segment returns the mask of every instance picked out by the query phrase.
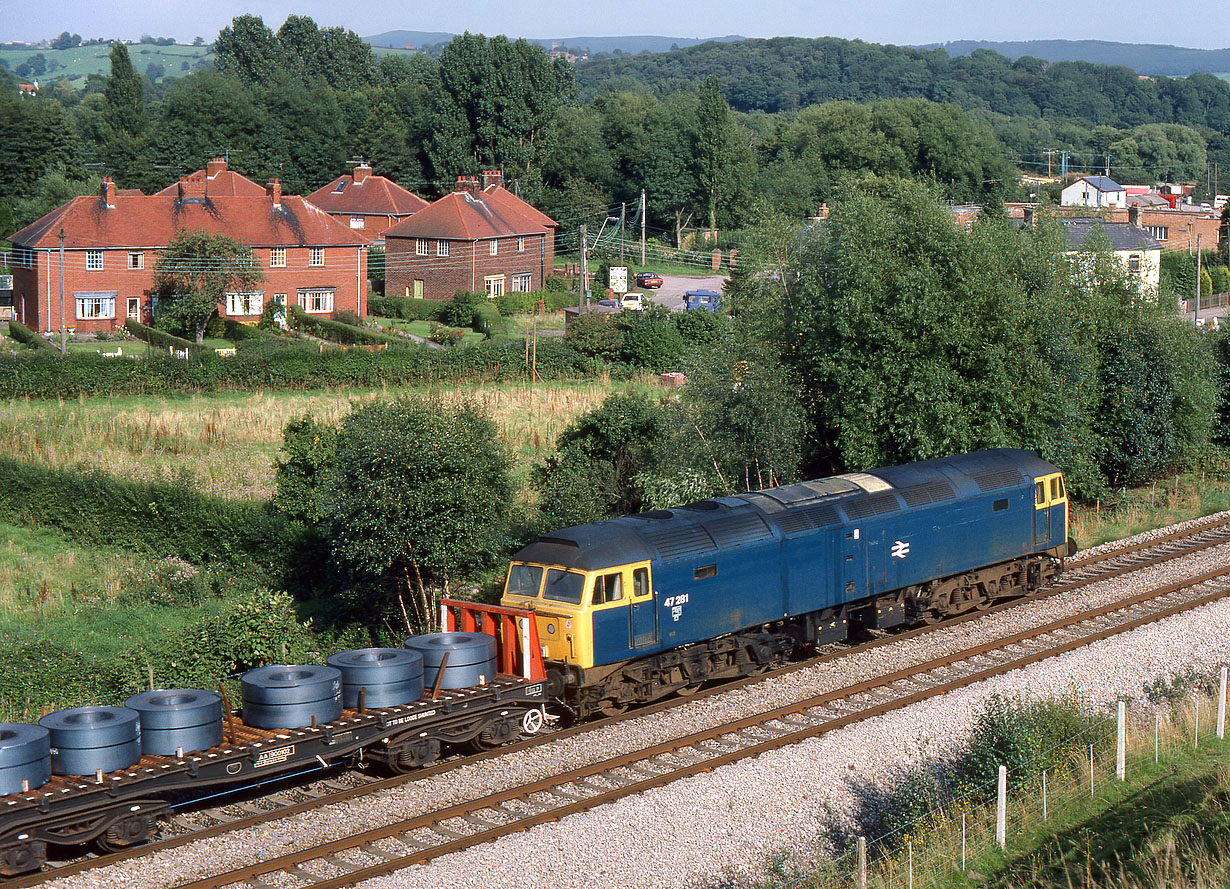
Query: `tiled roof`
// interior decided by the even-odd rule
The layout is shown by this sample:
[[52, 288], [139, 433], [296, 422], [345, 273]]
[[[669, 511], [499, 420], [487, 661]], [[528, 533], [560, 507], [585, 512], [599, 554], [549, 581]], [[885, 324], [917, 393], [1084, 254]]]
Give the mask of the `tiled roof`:
[[[211, 196], [250, 196], [265, 195], [266, 191], [265, 187], [233, 171], [224, 169], [215, 173], [214, 177], [208, 177], [203, 170], [190, 175], [194, 177], [205, 176], [207, 193]], [[177, 195], [179, 190], [179, 183], [175, 183], [155, 193], [160, 196], [171, 195]]]
[[1082, 249], [1092, 234], [1099, 229], [1103, 231], [1113, 250], [1140, 250], [1161, 249], [1162, 244], [1142, 228], [1126, 223], [1108, 223], [1098, 219], [1080, 218], [1063, 220], [1069, 246], [1073, 250]]
[[320, 189], [308, 195], [306, 199], [329, 213], [343, 213], [404, 216], [412, 214], [427, 207], [429, 202], [382, 176], [368, 175], [356, 184], [352, 173], [339, 177]]
[[494, 191], [474, 193], [466, 191], [456, 191], [441, 198], [385, 232], [385, 237], [421, 237], [456, 240], [473, 240], [520, 235], [542, 234], [555, 225], [554, 221], [502, 188], [493, 187]]
[[59, 229], [65, 230], [65, 248], [78, 249], [167, 246], [179, 231], [199, 229], [224, 234], [250, 246], [362, 246], [367, 241], [300, 196], [282, 196], [280, 206], [275, 207], [262, 188], [260, 196], [213, 196], [188, 200], [162, 193], [151, 196], [117, 195], [111, 208], [98, 196], [77, 197], [13, 235], [10, 239], [14, 245], [38, 249], [59, 247]]

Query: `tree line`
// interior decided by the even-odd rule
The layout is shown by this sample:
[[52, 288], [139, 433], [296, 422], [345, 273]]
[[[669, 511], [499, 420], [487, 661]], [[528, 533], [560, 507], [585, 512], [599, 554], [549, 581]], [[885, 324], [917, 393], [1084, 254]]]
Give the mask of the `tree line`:
[[[642, 74], [615, 74], [627, 60], [600, 60], [574, 66], [525, 41], [465, 34], [447, 44], [438, 57], [377, 55], [353, 33], [292, 14], [275, 32], [257, 16], [243, 15], [217, 34], [214, 67], [156, 83], [134, 70], [126, 46], [113, 46], [109, 76], [91, 75], [80, 92], [63, 80], [44, 87], [37, 99], [21, 99], [10, 74], [0, 71], [0, 222], [9, 233], [78, 194], [94, 193], [100, 175], [112, 175], [120, 187], [156, 191], [221, 154], [233, 169], [258, 181], [277, 176], [289, 193], [309, 193], [365, 158], [376, 171], [428, 197], [447, 191], [456, 176], [498, 166], [520, 194], [562, 222], [561, 244], [570, 245], [580, 222], [598, 227], [621, 202], [636, 205], [643, 189], [649, 194], [651, 233], [667, 233], [689, 222], [737, 230], [765, 207], [795, 215], [814, 214], [849, 175], [910, 176], [938, 183], [955, 202], [1028, 195], [1018, 189], [1016, 169], [1058, 168], [1063, 149], [1072, 168], [1111, 160], [1111, 173], [1124, 181], [1203, 178], [1211, 162], [1230, 158], [1230, 144], [1214, 127], [1230, 128], [1230, 86], [1214, 79], [1140, 80], [1125, 69], [1006, 60], [981, 51], [967, 58], [845, 41], [774, 40], [703, 46], [645, 57]], [[761, 99], [747, 88], [749, 74], [764, 87]], [[797, 98], [787, 99], [789, 78], [798, 85]]]

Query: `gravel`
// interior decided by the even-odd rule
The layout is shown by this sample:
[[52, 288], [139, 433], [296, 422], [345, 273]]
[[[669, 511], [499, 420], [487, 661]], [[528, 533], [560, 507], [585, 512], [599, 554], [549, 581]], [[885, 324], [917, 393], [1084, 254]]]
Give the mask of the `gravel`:
[[[531, 887], [570, 887], [595, 883], [634, 887], [737, 885], [758, 883], [770, 859], [784, 848], [810, 849], [831, 827], [849, 825], [858, 804], [857, 785], [884, 780], [902, 767], [961, 744], [990, 695], [1041, 697], [1077, 693], [1090, 702], [1105, 706], [1124, 696], [1140, 699], [1146, 682], [1192, 669], [1210, 674], [1230, 659], [1230, 601], [1222, 601], [1033, 666], [818, 738], [441, 859], [363, 886], [404, 889], [490, 883]], [[362, 799], [259, 826], [238, 837], [219, 837], [50, 883], [57, 887], [142, 887], [171, 886], [484, 795], [843, 686], [1162, 585], [1180, 577], [1230, 563], [1229, 545], [1170, 562], [1129, 579], [1119, 578], [916, 638], [858, 653], [647, 718], [628, 721], [594, 734], [579, 736], [423, 780]], [[1168, 533], [1182, 524], [1089, 551], [1094, 553]]]

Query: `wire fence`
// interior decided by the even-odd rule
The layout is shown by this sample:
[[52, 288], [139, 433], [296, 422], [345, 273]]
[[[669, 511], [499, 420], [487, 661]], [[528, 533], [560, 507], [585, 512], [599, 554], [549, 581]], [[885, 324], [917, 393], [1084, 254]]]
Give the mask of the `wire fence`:
[[[1045, 834], [1053, 818], [1092, 811], [1114, 786], [1154, 764], [1167, 762], [1181, 752], [1197, 750], [1224, 736], [1226, 704], [1226, 671], [1223, 667], [1217, 691], [1211, 699], [1198, 692], [1178, 704], [1121, 703], [1122, 714], [1102, 719], [1016, 769], [1001, 768], [999, 780], [975, 787], [895, 831], [873, 839], [855, 838], [848, 852], [836, 860], [833, 868], [786, 883], [794, 889], [919, 889], [951, 885], [957, 871], [970, 876], [971, 865], [995, 861], [1028, 838]], [[1086, 829], [1076, 836], [1092, 848], [1099, 839]]]

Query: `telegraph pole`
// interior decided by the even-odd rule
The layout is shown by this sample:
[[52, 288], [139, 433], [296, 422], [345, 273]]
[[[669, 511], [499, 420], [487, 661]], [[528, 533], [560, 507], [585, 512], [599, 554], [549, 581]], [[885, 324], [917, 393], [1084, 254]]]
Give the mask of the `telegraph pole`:
[[64, 250], [65, 232], [62, 226], [59, 232], [59, 246], [60, 272], [59, 276], [60, 290], [60, 315], [61, 349], [62, 355], [66, 355], [66, 330], [65, 307], [64, 274]]
[[620, 255], [621, 265], [626, 265], [625, 256], [625, 239], [626, 202], [621, 202], [620, 232]]
[[642, 269], [646, 264], [646, 193], [643, 188], [641, 198], [641, 207], [640, 218], [641, 222], [640, 229], [641, 257], [641, 263]]
[[579, 296], [578, 308], [582, 309], [587, 305], [588, 285], [588, 257], [587, 234], [587, 226], [583, 223], [580, 227], [580, 267]]

